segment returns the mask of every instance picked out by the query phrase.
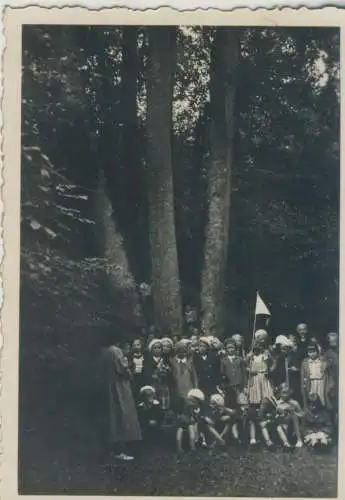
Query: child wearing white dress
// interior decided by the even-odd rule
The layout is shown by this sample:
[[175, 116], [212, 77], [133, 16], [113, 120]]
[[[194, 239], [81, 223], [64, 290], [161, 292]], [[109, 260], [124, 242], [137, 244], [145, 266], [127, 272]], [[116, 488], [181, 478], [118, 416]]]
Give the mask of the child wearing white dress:
[[307, 409], [308, 395], [311, 393], [318, 395], [323, 406], [326, 406], [326, 390], [329, 386], [328, 381], [328, 361], [320, 355], [318, 347], [315, 343], [309, 343], [307, 350], [307, 358], [304, 359], [301, 366], [301, 385], [303, 402], [305, 410]]
[[248, 396], [250, 408], [249, 417], [250, 445], [256, 445], [256, 420], [259, 415], [260, 405], [264, 399], [274, 399], [274, 392], [269, 377], [270, 373], [275, 369], [275, 363], [273, 358], [269, 352], [265, 347], [264, 341], [257, 339], [253, 346], [253, 350], [247, 357], [247, 368], [249, 373], [248, 382]]

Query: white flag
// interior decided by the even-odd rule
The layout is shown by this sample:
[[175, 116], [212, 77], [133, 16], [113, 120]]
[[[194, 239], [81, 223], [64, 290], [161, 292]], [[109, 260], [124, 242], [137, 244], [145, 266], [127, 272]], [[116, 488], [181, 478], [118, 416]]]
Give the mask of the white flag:
[[261, 298], [258, 292], [257, 293], [256, 302], [255, 315], [265, 315], [270, 316], [271, 314], [267, 307]]

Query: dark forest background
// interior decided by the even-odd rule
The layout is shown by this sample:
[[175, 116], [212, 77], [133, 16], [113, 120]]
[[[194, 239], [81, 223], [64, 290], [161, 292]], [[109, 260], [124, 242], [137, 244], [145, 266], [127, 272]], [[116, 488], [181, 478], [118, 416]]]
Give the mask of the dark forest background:
[[[46, 373], [59, 374], [55, 382], [67, 385], [83, 380], [101, 334], [110, 330], [122, 340], [132, 339], [153, 324], [158, 334], [183, 333], [183, 309], [189, 305], [196, 308], [201, 326], [220, 335], [241, 333], [250, 340], [256, 289], [272, 310], [271, 330], [275, 333], [292, 333], [298, 321], [306, 321], [314, 332], [321, 335], [338, 325], [339, 211], [339, 30], [330, 28], [267, 28], [157, 27], [25, 26], [23, 30], [22, 94], [21, 277], [21, 339], [22, 375], [27, 381]], [[146, 284], [151, 287], [152, 294], [146, 298]], [[153, 314], [146, 305], [153, 300]]]

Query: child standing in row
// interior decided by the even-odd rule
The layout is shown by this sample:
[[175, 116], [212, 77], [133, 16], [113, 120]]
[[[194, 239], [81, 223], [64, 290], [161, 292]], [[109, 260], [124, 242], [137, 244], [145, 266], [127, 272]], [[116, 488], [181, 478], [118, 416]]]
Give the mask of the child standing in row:
[[146, 355], [144, 362], [143, 375], [145, 383], [154, 387], [157, 395], [157, 397], [161, 404], [162, 410], [168, 410], [170, 407], [170, 396], [171, 372], [169, 360], [163, 356], [162, 340], [158, 339], [153, 339], [148, 346], [149, 354]]
[[307, 348], [307, 357], [303, 361], [301, 367], [302, 396], [304, 408], [307, 409], [308, 394], [313, 393], [318, 395], [323, 406], [326, 406], [326, 389], [329, 389], [329, 385], [327, 379], [327, 361], [320, 356], [318, 345], [315, 343], [310, 343]]
[[193, 358], [198, 381], [198, 385], [207, 399], [216, 391], [219, 377], [219, 360], [215, 353], [210, 350], [210, 340], [206, 337], [200, 337], [198, 347], [198, 352], [195, 353]]
[[247, 381], [247, 372], [244, 360], [237, 352], [235, 343], [233, 339], [226, 339], [224, 343], [225, 351], [225, 356], [223, 356], [220, 362], [220, 371], [222, 386], [224, 389], [226, 397], [226, 404], [231, 408], [235, 407], [238, 395], [243, 391]]
[[193, 360], [192, 358], [187, 356], [187, 347], [185, 343], [179, 340], [175, 347], [175, 351], [176, 355], [172, 358], [171, 364], [172, 384], [174, 392], [175, 402], [175, 411], [180, 412], [184, 405], [187, 395], [189, 391], [198, 387], [198, 382]]

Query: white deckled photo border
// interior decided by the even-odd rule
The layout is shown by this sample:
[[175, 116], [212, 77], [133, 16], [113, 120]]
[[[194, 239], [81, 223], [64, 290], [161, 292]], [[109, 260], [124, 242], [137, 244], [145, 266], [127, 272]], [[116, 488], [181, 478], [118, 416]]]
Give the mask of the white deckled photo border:
[[[345, 66], [345, 10], [329, 7], [318, 9], [299, 8], [259, 9], [253, 10], [245, 8], [227, 12], [214, 9], [181, 12], [167, 7], [139, 10], [122, 7], [101, 8], [94, 6], [90, 8], [67, 6], [51, 7], [47, 1], [47, 7], [31, 6], [14, 8], [6, 7], [3, 14], [4, 34], [4, 48], [1, 64], [3, 68], [2, 89], [2, 100], [1, 145], [2, 169], [0, 185], [1, 195], [2, 228], [0, 236], [3, 247], [0, 253], [3, 293], [1, 320], [2, 335], [0, 344], [1, 352], [1, 391], [0, 402], [1, 424], [1, 443], [0, 494], [2, 499], [11, 500], [18, 497], [17, 479], [18, 471], [18, 423], [19, 313], [20, 247], [20, 130], [21, 108], [21, 28], [23, 24], [67, 24], [124, 25], [128, 24], [153, 25], [169, 25], [184, 24], [204, 25], [277, 26], [328, 26], [341, 27], [341, 67]], [[341, 117], [341, 217], [340, 240], [340, 331], [345, 321], [344, 269], [345, 189], [344, 166], [345, 148], [345, 113]], [[344, 414], [345, 402], [344, 398], [345, 346], [340, 351], [340, 424], [338, 472], [338, 498], [345, 498], [345, 480], [343, 472], [345, 435]], [[342, 80], [341, 85], [341, 105], [344, 101], [344, 85]], [[37, 496], [26, 495], [29, 499], [50, 497], [41, 495]], [[188, 6], [193, 10], [193, 2]], [[74, 6], [79, 2], [71, 2]], [[224, 8], [229, 6], [224, 2]]]

